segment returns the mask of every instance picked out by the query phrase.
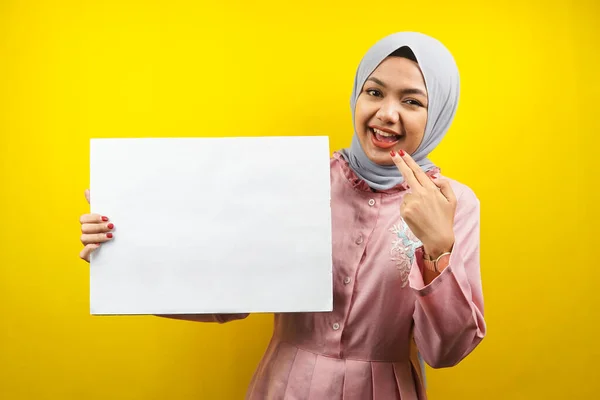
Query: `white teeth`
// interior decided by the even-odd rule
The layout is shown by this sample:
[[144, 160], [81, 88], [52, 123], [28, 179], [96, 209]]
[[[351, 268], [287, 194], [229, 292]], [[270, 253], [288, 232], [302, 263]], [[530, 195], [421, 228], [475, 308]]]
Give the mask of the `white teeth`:
[[397, 136], [397, 135], [385, 132], [382, 131], [374, 128], [371, 129], [377, 134], [381, 136], [390, 137]]

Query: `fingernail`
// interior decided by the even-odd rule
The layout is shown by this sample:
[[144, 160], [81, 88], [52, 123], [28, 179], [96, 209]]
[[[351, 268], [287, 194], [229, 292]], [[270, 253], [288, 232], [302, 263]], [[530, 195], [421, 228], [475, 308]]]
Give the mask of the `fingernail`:
[[393, 158], [395, 156], [395, 152], [396, 151], [392, 150], [391, 149], [390, 154]]
[[405, 153], [401, 148], [399, 151], [399, 154], [402, 158], [405, 154]]
[[113, 229], [114, 228], [114, 224], [112, 223], [110, 223], [107, 225], [108, 229]]
[[95, 245], [100, 246], [100, 243], [96, 243]]
[[108, 222], [108, 217], [103, 216], [102, 219], [102, 220], [106, 222], [107, 220]]
[[437, 179], [437, 177], [432, 175], [431, 178], [433, 179]]
[[112, 233], [108, 233], [106, 234], [107, 238], [112, 238], [113, 236], [113, 234]]

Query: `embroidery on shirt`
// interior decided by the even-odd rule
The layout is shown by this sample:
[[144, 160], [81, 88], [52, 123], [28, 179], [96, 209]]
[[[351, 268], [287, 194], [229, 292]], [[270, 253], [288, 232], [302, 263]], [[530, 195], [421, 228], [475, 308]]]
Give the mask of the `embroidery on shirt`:
[[394, 225], [388, 230], [397, 235], [397, 239], [392, 242], [391, 255], [396, 267], [400, 270], [402, 287], [406, 286], [410, 272], [415, 256], [415, 252], [422, 244], [416, 236], [412, 232], [403, 219], [400, 224]]

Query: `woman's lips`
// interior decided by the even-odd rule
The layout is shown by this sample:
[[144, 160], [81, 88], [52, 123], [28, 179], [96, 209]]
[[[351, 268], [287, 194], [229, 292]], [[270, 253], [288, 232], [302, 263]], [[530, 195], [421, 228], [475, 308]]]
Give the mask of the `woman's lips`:
[[373, 144], [377, 147], [383, 149], [388, 149], [396, 145], [400, 141], [400, 136], [396, 135], [392, 136], [385, 136], [380, 134], [373, 128], [369, 128], [371, 139]]

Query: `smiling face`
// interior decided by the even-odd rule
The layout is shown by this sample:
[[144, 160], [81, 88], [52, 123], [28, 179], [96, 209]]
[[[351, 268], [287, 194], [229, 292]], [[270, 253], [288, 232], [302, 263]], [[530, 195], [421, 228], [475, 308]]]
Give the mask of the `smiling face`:
[[380, 165], [393, 165], [390, 155], [391, 150], [397, 151], [401, 149], [410, 154], [415, 152], [423, 139], [427, 118], [428, 97], [425, 83], [420, 68], [416, 62], [402, 57], [391, 56], [387, 58], [377, 67], [366, 81], [356, 102], [355, 115], [355, 124], [357, 135], [364, 152], [371, 161]]

